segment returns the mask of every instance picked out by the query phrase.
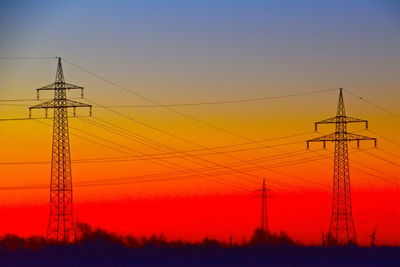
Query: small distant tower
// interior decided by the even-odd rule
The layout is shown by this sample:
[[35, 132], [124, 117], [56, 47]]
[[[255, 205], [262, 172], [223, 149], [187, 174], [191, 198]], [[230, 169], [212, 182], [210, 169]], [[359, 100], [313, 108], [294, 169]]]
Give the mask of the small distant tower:
[[71, 168], [70, 148], [68, 122], [68, 108], [73, 108], [73, 112], [74, 116], [77, 107], [89, 107], [91, 112], [91, 105], [86, 104], [67, 99], [66, 92], [75, 89], [81, 90], [81, 95], [83, 98], [83, 87], [71, 84], [65, 83], [61, 60], [59, 56], [55, 82], [42, 88], [37, 89], [37, 97], [39, 100], [39, 92], [45, 90], [54, 91], [54, 99], [42, 103], [29, 108], [29, 114], [31, 118], [31, 109], [45, 109], [46, 118], [48, 109], [54, 109], [53, 124], [53, 131], [52, 154], [50, 188], [50, 214], [46, 236], [47, 240], [51, 242], [62, 242], [64, 243], [73, 241], [75, 236], [75, 227], [73, 217], [72, 175]]
[[261, 201], [261, 210], [260, 225], [260, 229], [264, 231], [265, 232], [269, 232], [268, 217], [267, 198], [271, 197], [266, 193], [270, 190], [267, 190], [265, 178], [263, 180], [262, 188], [256, 191], [260, 191], [261, 193], [261, 197], [260, 195]]
[[325, 142], [335, 142], [334, 163], [333, 186], [332, 209], [331, 221], [329, 233], [327, 237], [336, 245], [345, 245], [351, 243], [356, 243], [356, 233], [352, 213], [352, 209], [350, 183], [350, 173], [348, 153], [348, 143], [352, 141], [356, 141], [358, 147], [361, 140], [373, 140], [376, 147], [376, 138], [374, 138], [347, 132], [347, 123], [365, 123], [367, 129], [368, 127], [368, 121], [354, 118], [346, 116], [342, 90], [340, 87], [338, 106], [337, 109], [337, 113], [335, 117], [320, 121], [315, 123], [315, 128], [316, 132], [318, 124], [335, 124], [336, 130], [334, 133], [313, 139], [307, 141], [307, 148], [309, 148], [309, 142], [323, 142], [323, 146], [325, 149]]

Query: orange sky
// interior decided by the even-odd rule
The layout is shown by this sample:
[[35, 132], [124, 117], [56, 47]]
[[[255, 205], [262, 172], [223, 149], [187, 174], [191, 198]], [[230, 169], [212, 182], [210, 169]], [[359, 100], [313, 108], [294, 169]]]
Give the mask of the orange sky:
[[[79, 220], [116, 232], [143, 235], [163, 232], [169, 238], [196, 240], [206, 236], [214, 237], [224, 240], [231, 233], [238, 239], [248, 238], [259, 222], [260, 201], [254, 191], [260, 187], [262, 177], [266, 177], [268, 185], [273, 191], [274, 198], [269, 199], [269, 212], [270, 226], [273, 231], [286, 231], [295, 238], [308, 243], [318, 243], [322, 231], [326, 231], [330, 220], [333, 145], [328, 145], [326, 150], [322, 150], [322, 144], [311, 144], [311, 150], [305, 150], [305, 140], [318, 136], [323, 133], [313, 133], [313, 119], [308, 117], [300, 118], [304, 110], [299, 111], [298, 120], [290, 114], [280, 116], [280, 122], [275, 118], [250, 117], [248, 121], [242, 120], [234, 107], [230, 107], [222, 113], [199, 114], [203, 119], [214, 124], [220, 120], [219, 126], [246, 137], [254, 133], [252, 140], [275, 139], [258, 143], [254, 143], [205, 127], [165, 112], [141, 113], [135, 118], [130, 109], [115, 109], [120, 112], [207, 147], [223, 147], [211, 151], [141, 127], [125, 118], [108, 114], [104, 110], [94, 109], [94, 118], [70, 118], [71, 133], [97, 141], [93, 143], [71, 134], [72, 159], [78, 161], [73, 163], [73, 170], [75, 213]], [[2, 233], [9, 232], [27, 235], [44, 233], [48, 214], [48, 185], [50, 165], [51, 128], [33, 121], [2, 122], [1, 138], [14, 141], [2, 143], [1, 163], [12, 162], [38, 161], [42, 164], [0, 165], [2, 176], [8, 178], [2, 181], [1, 210], [9, 219], [1, 222]], [[378, 228], [381, 243], [394, 244], [399, 243], [398, 187], [395, 183], [398, 171], [396, 154], [398, 150], [388, 141], [371, 132], [362, 131], [362, 126], [352, 126], [357, 133], [378, 137], [378, 149], [373, 148], [373, 142], [364, 142], [359, 151], [353, 143], [349, 146], [354, 215], [359, 242], [366, 244], [368, 240], [368, 234]], [[190, 151], [191, 157], [178, 157], [166, 148], [151, 148], [119, 135], [136, 133], [179, 150]], [[309, 102], [313, 97], [321, 99], [329, 96], [332, 103], [325, 109], [335, 110], [337, 91], [309, 97], [299, 97], [298, 101]], [[130, 131], [110, 132], [93, 125], [89, 122], [103, 123], [108, 122]], [[112, 162], [82, 163], [78, 160], [109, 157], [123, 157], [123, 161]], [[117, 185], [81, 186], [83, 182], [110, 179]], [[153, 176], [160, 173], [172, 173], [176, 170], [194, 170], [204, 168], [184, 175]], [[41, 189], [3, 190], [25, 185], [42, 185]], [[253, 104], [246, 104], [246, 113], [252, 113], [259, 108]], [[370, 121], [370, 131], [380, 127], [380, 121]], [[300, 126], [296, 133], [291, 125], [285, 125], [286, 120]], [[155, 156], [155, 160], [144, 160], [142, 153]], [[387, 119], [387, 114], [376, 112], [371, 115]], [[328, 125], [319, 129], [325, 133], [333, 130]], [[22, 107], [11, 107], [16, 113], [23, 112]], [[24, 219], [27, 215], [31, 219], [28, 228]], [[177, 181], [152, 181], [152, 179], [172, 179]], [[150, 180], [150, 183], [137, 183], [138, 179]], [[235, 126], [232, 117], [241, 123], [240, 127]], [[283, 104], [287, 105], [287, 100], [274, 100]], [[240, 160], [254, 160], [254, 163], [244, 163]], [[274, 109], [274, 104], [267, 104], [269, 110]], [[159, 165], [173, 164], [170, 169]], [[165, 120], [157, 121], [161, 113]], [[387, 129], [391, 130], [390, 125], [383, 124]], [[278, 139], [293, 134], [300, 135]], [[42, 122], [51, 125], [51, 120]], [[262, 134], [271, 138], [260, 138]], [[108, 145], [104, 148], [97, 143]], [[117, 148], [119, 152], [108, 147]]]

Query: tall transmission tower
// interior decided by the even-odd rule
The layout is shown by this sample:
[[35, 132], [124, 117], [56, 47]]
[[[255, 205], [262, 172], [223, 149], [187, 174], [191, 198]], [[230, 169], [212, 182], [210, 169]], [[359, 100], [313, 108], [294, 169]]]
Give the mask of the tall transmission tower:
[[54, 99], [46, 101], [42, 103], [29, 108], [29, 114], [30, 118], [32, 109], [45, 109], [46, 118], [48, 114], [48, 109], [54, 109], [53, 124], [52, 158], [51, 165], [50, 194], [50, 214], [46, 236], [48, 241], [57, 242], [70, 242], [74, 240], [75, 232], [75, 227], [73, 217], [73, 205], [72, 182], [68, 121], [68, 108], [73, 108], [73, 114], [75, 117], [75, 110], [79, 107], [89, 107], [91, 115], [91, 105], [86, 104], [67, 99], [66, 91], [76, 89], [81, 90], [81, 95], [83, 98], [83, 87], [71, 84], [65, 82], [61, 61], [61, 56], [58, 60], [55, 82], [49, 85], [37, 89], [37, 97], [39, 100], [39, 91], [54, 91]]
[[356, 140], [358, 148], [361, 140], [373, 140], [376, 147], [376, 138], [373, 138], [347, 132], [347, 123], [365, 123], [366, 129], [368, 128], [368, 121], [354, 118], [346, 116], [342, 90], [340, 87], [338, 106], [337, 107], [337, 113], [335, 117], [320, 121], [315, 123], [315, 132], [319, 124], [336, 124], [336, 132], [313, 139], [307, 141], [307, 149], [310, 142], [323, 142], [324, 149], [326, 142], [335, 142], [334, 158], [333, 191], [331, 220], [328, 239], [336, 245], [343, 245], [357, 242], [355, 228], [352, 213], [352, 209], [350, 183], [350, 174], [348, 152], [348, 143]]

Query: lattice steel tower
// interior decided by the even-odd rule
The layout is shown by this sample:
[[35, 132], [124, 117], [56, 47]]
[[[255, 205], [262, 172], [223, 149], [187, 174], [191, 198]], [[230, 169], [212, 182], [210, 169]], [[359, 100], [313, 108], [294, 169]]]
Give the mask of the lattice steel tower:
[[269, 232], [268, 221], [268, 215], [267, 202], [267, 198], [269, 198], [269, 195], [267, 195], [267, 189], [265, 179], [263, 179], [263, 184], [261, 189], [258, 190], [256, 190], [261, 192], [261, 197], [260, 195], [261, 201], [261, 210], [260, 225], [260, 229], [261, 229], [266, 232]]
[[50, 214], [46, 236], [48, 241], [63, 242], [70, 242], [74, 240], [75, 234], [75, 229], [73, 217], [73, 204], [72, 181], [69, 137], [68, 120], [68, 108], [73, 108], [73, 115], [77, 107], [89, 107], [91, 112], [91, 105], [86, 104], [67, 99], [66, 90], [80, 89], [83, 98], [83, 87], [71, 84], [65, 83], [61, 61], [59, 56], [55, 82], [42, 88], [37, 89], [37, 97], [39, 100], [39, 91], [46, 90], [54, 91], [54, 99], [42, 103], [29, 108], [29, 114], [30, 118], [32, 109], [45, 109], [46, 117], [48, 113], [48, 109], [54, 109], [53, 124], [53, 131], [52, 154], [50, 188]]
[[373, 140], [376, 147], [376, 138], [373, 138], [347, 132], [347, 124], [360, 122], [365, 123], [366, 128], [368, 128], [368, 121], [354, 118], [346, 116], [343, 98], [342, 88], [340, 88], [339, 98], [336, 117], [320, 121], [315, 123], [315, 131], [317, 131], [317, 126], [320, 124], [335, 124], [336, 130], [334, 133], [313, 139], [307, 141], [307, 148], [309, 148], [309, 142], [323, 142], [324, 149], [326, 142], [335, 142], [334, 160], [333, 191], [331, 220], [328, 239], [330, 239], [330, 242], [337, 245], [343, 245], [351, 243], [356, 243], [356, 233], [352, 213], [350, 182], [350, 174], [348, 152], [348, 143], [352, 141], [357, 141], [357, 145], [358, 147], [361, 140]]

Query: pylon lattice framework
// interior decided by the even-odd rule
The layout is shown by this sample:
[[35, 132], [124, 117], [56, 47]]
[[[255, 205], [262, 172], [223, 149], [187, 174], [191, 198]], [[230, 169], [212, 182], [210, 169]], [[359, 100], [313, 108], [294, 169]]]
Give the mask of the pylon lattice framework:
[[328, 238], [337, 245], [343, 245], [357, 242], [354, 222], [352, 214], [351, 192], [350, 185], [350, 174], [348, 152], [348, 143], [352, 141], [357, 141], [357, 145], [358, 147], [361, 140], [373, 140], [376, 147], [376, 138], [355, 134], [347, 132], [347, 123], [365, 123], [367, 130], [368, 128], [368, 121], [354, 118], [346, 116], [342, 90], [340, 87], [338, 106], [337, 109], [337, 113], [335, 117], [320, 121], [315, 123], [315, 132], [319, 124], [335, 124], [336, 130], [334, 133], [313, 139], [307, 141], [307, 148], [309, 148], [309, 142], [323, 142], [324, 149], [326, 142], [335, 142], [334, 159], [333, 188], [331, 221]]
[[269, 232], [268, 212], [267, 199], [271, 197], [268, 193], [269, 190], [267, 188], [265, 179], [263, 179], [263, 184], [261, 189], [258, 190], [256, 190], [261, 192], [261, 197], [260, 195], [261, 201], [261, 208], [260, 225], [260, 229], [261, 229], [265, 232]]
[[54, 91], [54, 99], [42, 103], [29, 108], [29, 114], [30, 118], [32, 109], [45, 109], [46, 118], [48, 114], [48, 109], [54, 109], [53, 124], [52, 158], [51, 165], [50, 194], [50, 215], [46, 235], [47, 241], [68, 242], [75, 240], [75, 229], [73, 217], [72, 173], [71, 168], [70, 148], [68, 122], [68, 108], [73, 108], [73, 115], [77, 107], [89, 107], [91, 112], [91, 105], [90, 105], [67, 99], [66, 91], [76, 89], [81, 90], [81, 95], [83, 98], [83, 87], [71, 84], [65, 83], [63, 71], [60, 57], [59, 56], [55, 82], [42, 88], [37, 89], [37, 97], [39, 100], [39, 92], [45, 90]]

